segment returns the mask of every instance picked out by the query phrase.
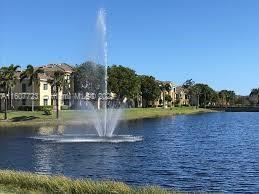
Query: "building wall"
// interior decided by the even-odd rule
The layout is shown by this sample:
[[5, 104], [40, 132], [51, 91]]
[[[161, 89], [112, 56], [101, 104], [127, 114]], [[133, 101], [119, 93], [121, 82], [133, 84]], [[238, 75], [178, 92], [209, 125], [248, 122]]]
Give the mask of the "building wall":
[[[30, 80], [26, 79], [21, 82], [18, 81], [12, 92], [13, 92], [14, 96], [13, 101], [13, 105], [15, 109], [16, 109], [22, 106], [32, 106], [32, 98], [36, 98], [34, 100], [34, 106], [44, 106], [44, 99], [47, 100], [47, 104], [46, 105], [50, 106], [51, 104], [51, 85], [46, 81], [48, 80], [40, 80], [39, 82], [35, 83], [34, 82], [34, 87], [33, 87], [29, 85], [29, 81]], [[44, 84], [47, 84], [47, 90], [44, 90]], [[23, 87], [24, 83], [25, 85], [26, 90], [23, 91]], [[28, 93], [30, 94], [25, 94]]]
[[[158, 100], [154, 102], [154, 106], [159, 107], [157, 106], [162, 106], [163, 104], [164, 95], [167, 96], [165, 95], [170, 95], [172, 99], [172, 102], [170, 103], [174, 103], [176, 100], [176, 86], [173, 84], [171, 84], [172, 89], [169, 91], [161, 91], [160, 96]], [[167, 102], [165, 102], [166, 106], [167, 106], [170, 104]], [[149, 102], [149, 104], [152, 104], [152, 102]], [[161, 102], [163, 103], [160, 103]]]
[[[39, 106], [51, 106], [51, 101], [52, 95], [51, 90], [51, 86], [47, 81], [42, 79], [41, 81], [40, 79], [39, 89], [36, 91], [39, 93], [38, 100], [39, 98], [38, 102]], [[43, 87], [46, 83], [47, 89]]]
[[[12, 102], [13, 108], [17, 109], [18, 107], [23, 106], [31, 106], [32, 104], [32, 97], [34, 97], [30, 94], [25, 94], [28, 93], [33, 93], [32, 90], [32, 85], [29, 84], [29, 80], [27, 79], [25, 79], [21, 82], [18, 80], [15, 85], [15, 86], [12, 91], [13, 97]], [[25, 90], [23, 92], [23, 85]]]
[[[168, 92], [168, 91], [163, 92], [162, 90], [160, 96], [158, 100], [154, 102], [154, 107], [163, 106], [163, 103], [164, 93], [166, 97], [166, 95], [170, 95], [172, 99], [172, 102], [166, 102], [165, 100], [165, 105], [167, 106], [171, 105], [170, 104], [183, 106], [184, 105], [189, 105], [189, 100], [187, 96], [185, 91], [182, 89], [176, 89], [176, 86], [174, 85], [172, 85], [172, 89]], [[149, 102], [149, 105], [152, 105], [152, 102]]]
[[[39, 80], [38, 79], [38, 83], [35, 83], [33, 87], [29, 85], [29, 79], [24, 79], [21, 83], [18, 79], [15, 86], [11, 92], [15, 95], [14, 96], [11, 102], [13, 108], [17, 109], [18, 108], [22, 106], [32, 106], [32, 97], [36, 97], [38, 98], [34, 100], [34, 105], [37, 106], [42, 106], [46, 105], [51, 106], [52, 104], [54, 109], [55, 107], [55, 102], [54, 95], [53, 96], [51, 95], [56, 93], [52, 91], [52, 86], [48, 83], [48, 76], [52, 75], [54, 71], [52, 68], [43, 68], [44, 72], [45, 72], [43, 76], [47, 76]], [[61, 109], [61, 106], [65, 104], [69, 106], [73, 105], [72, 104], [71, 99], [67, 99], [66, 102], [63, 98], [63, 94], [66, 94], [68, 96], [74, 93], [74, 83], [72, 69], [70, 70], [66, 70], [64, 69], [65, 74], [65, 78], [68, 80], [69, 88], [67, 91], [60, 91], [59, 94], [59, 109]], [[0, 99], [0, 110], [4, 110], [4, 98]], [[63, 68], [59, 69], [58, 64], [52, 66], [59, 70]], [[25, 84], [26, 90], [22, 92], [23, 84]], [[45, 91], [44, 87], [45, 83], [47, 85], [47, 89]], [[30, 93], [30, 95], [24, 95], [21, 93]], [[35, 95], [31, 94], [33, 93], [37, 94]], [[34, 92], [33, 90], [34, 87]]]
[[177, 104], [181, 106], [184, 105], [189, 105], [189, 100], [185, 92], [184, 91], [180, 91], [178, 92], [177, 92], [175, 96], [176, 98], [174, 102], [180, 102]]
[[0, 99], [0, 111], [3, 111], [4, 109], [4, 100], [2, 96], [2, 93], [0, 93], [1, 98]]

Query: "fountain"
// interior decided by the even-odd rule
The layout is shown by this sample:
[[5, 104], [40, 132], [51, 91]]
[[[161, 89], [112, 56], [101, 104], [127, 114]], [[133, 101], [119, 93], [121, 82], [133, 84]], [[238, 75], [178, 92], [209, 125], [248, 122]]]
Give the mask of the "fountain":
[[97, 31], [100, 36], [100, 43], [101, 53], [98, 55], [102, 57], [100, 58], [99, 59], [99, 63], [103, 65], [105, 69], [104, 74], [104, 94], [102, 99], [103, 105], [103, 111], [96, 112], [93, 108], [95, 114], [94, 125], [96, 129], [99, 136], [104, 137], [112, 137], [114, 131], [120, 117], [121, 113], [121, 109], [108, 109], [107, 106], [107, 100], [108, 89], [107, 91], [108, 85], [107, 83], [108, 79], [108, 75], [107, 71], [108, 65], [108, 45], [106, 37], [107, 30], [106, 25], [106, 14], [105, 9], [101, 8], [98, 13], [96, 27], [97, 25]]
[[[108, 49], [107, 46], [108, 46], [106, 38], [106, 13], [104, 9], [100, 9], [98, 12], [96, 27], [97, 27], [98, 40], [100, 41], [98, 46], [100, 50], [98, 53], [98, 57], [95, 61], [104, 67], [104, 73], [103, 77], [99, 80], [103, 89], [102, 93], [98, 97], [98, 103], [94, 106], [90, 101], [84, 101], [85, 109], [85, 116], [82, 112], [82, 123], [84, 123], [85, 118], [83, 117], [92, 114], [92, 122], [95, 129], [96, 129], [97, 135], [93, 134], [86, 134], [65, 133], [59, 134], [55, 133], [50, 135], [44, 135], [33, 137], [35, 139], [57, 143], [64, 143], [93, 142], [97, 143], [104, 142], [114, 143], [142, 141], [142, 137], [127, 135], [113, 135], [114, 131], [120, 119], [122, 111], [121, 107], [116, 106], [116, 108], [111, 106], [108, 107], [108, 92], [107, 87], [108, 75], [107, 71], [108, 65], [108, 57], [107, 53]], [[81, 87], [87, 88], [89, 84], [86, 83], [86, 85]]]

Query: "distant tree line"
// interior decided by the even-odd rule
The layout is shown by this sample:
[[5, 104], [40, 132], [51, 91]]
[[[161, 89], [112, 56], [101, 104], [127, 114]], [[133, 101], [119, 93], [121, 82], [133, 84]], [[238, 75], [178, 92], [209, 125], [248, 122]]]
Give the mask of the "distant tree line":
[[[154, 101], [159, 100], [162, 92], [163, 94], [162, 104], [164, 105], [166, 101], [169, 102], [173, 100], [169, 94], [165, 95], [165, 91], [169, 91], [173, 88], [169, 84], [157, 81], [154, 76], [146, 75], [138, 75], [133, 69], [119, 65], [113, 65], [108, 67], [108, 92], [112, 92], [116, 94], [118, 101], [122, 101], [126, 98], [134, 104], [137, 102], [137, 98], [141, 95], [142, 99], [150, 102]], [[190, 101], [190, 105], [201, 106], [199, 107], [220, 106], [235, 106], [238, 102], [238, 98], [234, 91], [228, 90], [215, 91], [213, 88], [206, 84], [200, 83], [195, 83], [191, 78], [181, 85], [184, 90]], [[96, 64], [92, 62], [87, 62], [82, 64], [75, 67], [75, 84], [76, 92], [97, 92], [103, 91], [104, 85], [104, 75], [105, 71], [103, 66]]]
[[[134, 107], [138, 102], [138, 98], [141, 96], [148, 101], [154, 101], [158, 99], [160, 95], [161, 90], [157, 81], [154, 77], [146, 75], [138, 75], [134, 70], [124, 66], [120, 65], [112, 65], [107, 68], [108, 76], [107, 84], [108, 92], [116, 93], [116, 99], [121, 102], [125, 99]], [[74, 75], [75, 81], [75, 92], [92, 92], [97, 94], [104, 91], [105, 83], [104, 77], [105, 71], [104, 67], [100, 65], [96, 64], [92, 62], [86, 62], [76, 66]]]
[[186, 89], [189, 97], [190, 100], [191, 98], [191, 104], [195, 101], [194, 105], [195, 104], [198, 106], [206, 107], [207, 106], [234, 106], [236, 103], [236, 97], [237, 97], [234, 91], [228, 90], [222, 90], [218, 92], [213, 89], [209, 85], [200, 83], [196, 83], [191, 79], [185, 82], [182, 86], [182, 87]]

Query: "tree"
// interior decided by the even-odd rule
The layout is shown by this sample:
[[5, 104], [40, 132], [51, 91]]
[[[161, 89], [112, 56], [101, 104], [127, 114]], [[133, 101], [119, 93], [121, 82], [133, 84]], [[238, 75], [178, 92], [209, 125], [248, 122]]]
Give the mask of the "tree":
[[172, 100], [172, 99], [171, 95], [167, 94], [165, 96], [165, 101], [170, 102], [171, 104]]
[[[5, 89], [4, 76], [5, 76], [4, 73], [3, 69], [1, 67], [0, 70], [0, 93], [5, 93]], [[5, 99], [5, 96], [1, 94], [0, 97], [0, 109], [1, 111], [2, 103], [1, 105], [2, 99]]]
[[250, 96], [259, 96], [259, 88], [256, 88], [252, 89], [249, 95]]
[[12, 96], [11, 91], [12, 93], [12, 88], [14, 87], [17, 80], [17, 76], [16, 71], [17, 73], [18, 68], [20, 68], [20, 66], [11, 64], [13, 65], [8, 66], [10, 67], [2, 67], [0, 70], [0, 84], [4, 91], [4, 97], [5, 105], [4, 118], [6, 121], [7, 117], [8, 101], [8, 97], [10, 101]]
[[59, 116], [59, 92], [64, 90], [64, 89], [68, 87], [68, 83], [66, 78], [65, 80], [65, 73], [62, 71], [58, 71], [60, 70], [56, 71], [55, 71], [51, 79], [48, 80], [48, 82], [52, 85], [54, 92], [55, 90], [56, 96], [56, 100], [55, 98], [56, 104], [56, 117], [58, 120]]
[[236, 96], [234, 91], [226, 90], [221, 90], [219, 93], [220, 104], [221, 104], [222, 106], [233, 105], [235, 100], [235, 96]]
[[217, 92], [213, 90], [209, 100], [212, 106], [213, 104], [215, 106], [217, 104], [219, 97], [218, 92]]
[[[36, 68], [36, 69], [31, 65], [27, 65], [27, 68], [22, 72], [20, 76], [20, 80], [21, 82], [26, 78], [30, 79], [29, 80], [29, 85], [32, 86], [32, 93], [34, 93], [34, 86], [38, 80], [39, 77], [38, 76], [39, 74], [44, 72], [42, 68]], [[32, 99], [32, 111], [34, 111], [34, 99]]]
[[259, 88], [256, 88], [252, 89], [249, 95], [249, 100], [251, 104], [255, 105], [259, 104]]
[[197, 99], [196, 105], [198, 109], [199, 105], [200, 107], [200, 99], [201, 89], [200, 85], [194, 84], [196, 85], [191, 86], [189, 89], [189, 93], [191, 96], [192, 100]]
[[165, 109], [165, 100], [166, 102], [165, 95], [166, 97], [165, 92], [167, 91], [169, 93], [171, 89], [172, 89], [170, 84], [169, 83], [161, 82], [159, 86], [161, 91], [163, 92], [163, 106]]
[[12, 101], [13, 103], [12, 99], [13, 95], [12, 96], [12, 91], [15, 86], [16, 83], [18, 79], [17, 74], [17, 70], [21, 67], [18, 65], [14, 65], [12, 64], [8, 67], [8, 71], [10, 76], [9, 85], [8, 94], [9, 104], [9, 108], [12, 108], [13, 106]]
[[194, 85], [196, 83], [191, 79], [187, 79], [189, 80], [186, 80], [182, 86], [184, 89], [188, 89]]
[[[140, 76], [141, 89], [142, 99], [143, 99], [147, 102], [152, 101], [152, 102], [158, 99], [160, 95], [160, 89], [158, 84], [154, 77], [150, 76], [149, 76], [144, 75]], [[146, 107], [147, 107], [148, 103], [145, 103]]]
[[105, 67], [103, 66], [90, 61], [88, 61], [80, 65], [76, 66], [74, 75], [75, 81], [75, 92], [86, 93], [91, 93], [95, 94], [97, 100], [99, 93], [103, 93], [105, 89]]
[[214, 97], [215, 99], [215, 91], [210, 87], [206, 84], [203, 84], [199, 83], [190, 87], [190, 93], [193, 99], [195, 97], [197, 99], [197, 103], [196, 104], [198, 108], [201, 105], [206, 108], [207, 104], [211, 104], [213, 100]]
[[134, 98], [139, 95], [140, 91], [140, 81], [135, 71], [127, 67], [124, 67], [120, 65], [114, 65], [110, 67], [108, 67], [108, 91], [116, 94], [118, 99], [121, 101], [126, 97], [126, 98], [130, 99]]
[[188, 99], [190, 100], [190, 98], [192, 94], [190, 89], [195, 85], [195, 82], [191, 79], [186, 80], [183, 84], [182, 87], [185, 91]]
[[235, 101], [236, 95], [234, 91], [228, 90], [227, 93], [227, 100], [230, 105], [234, 105], [235, 103]]

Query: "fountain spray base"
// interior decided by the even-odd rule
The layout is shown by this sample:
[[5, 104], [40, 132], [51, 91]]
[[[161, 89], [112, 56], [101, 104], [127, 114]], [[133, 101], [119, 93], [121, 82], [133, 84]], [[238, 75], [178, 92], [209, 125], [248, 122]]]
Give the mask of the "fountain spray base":
[[64, 134], [62, 135], [50, 135], [42, 136], [30, 137], [32, 138], [43, 142], [60, 143], [119, 143], [134, 142], [141, 141], [144, 139], [140, 136], [122, 135], [116, 135], [109, 137], [102, 137], [94, 135], [85, 135], [77, 134], [79, 135], [71, 134]]

